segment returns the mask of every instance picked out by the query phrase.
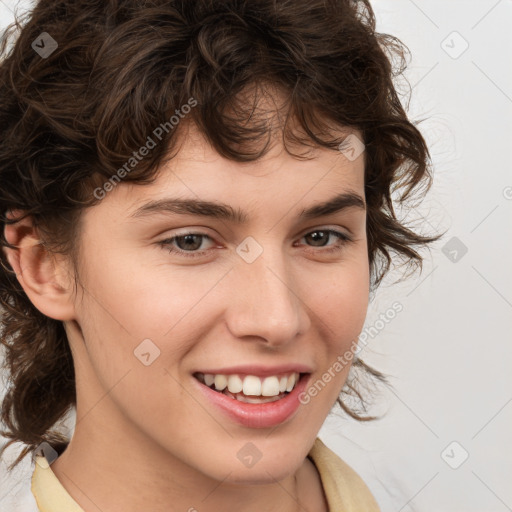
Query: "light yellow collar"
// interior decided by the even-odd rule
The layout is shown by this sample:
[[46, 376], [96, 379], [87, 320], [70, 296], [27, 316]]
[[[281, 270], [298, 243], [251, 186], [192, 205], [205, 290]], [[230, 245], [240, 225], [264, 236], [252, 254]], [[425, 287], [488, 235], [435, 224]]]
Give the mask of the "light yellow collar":
[[31, 489], [40, 512], [84, 512], [82, 508], [73, 500], [57, 478], [44, 456], [36, 456], [36, 461], [31, 483]]

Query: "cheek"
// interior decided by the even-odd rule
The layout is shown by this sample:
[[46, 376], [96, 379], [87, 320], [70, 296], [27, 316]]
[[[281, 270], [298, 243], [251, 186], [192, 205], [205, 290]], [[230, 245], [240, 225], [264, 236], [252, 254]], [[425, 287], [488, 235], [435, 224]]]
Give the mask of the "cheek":
[[323, 356], [319, 361], [319, 373], [311, 384], [303, 398], [304, 403], [316, 403], [320, 411], [318, 418], [324, 418], [335, 404], [346, 381], [353, 359], [353, 352], [357, 344], [359, 335], [362, 330], [367, 313], [369, 293], [369, 272], [364, 257], [361, 262], [349, 265], [342, 266], [334, 271], [329, 271], [329, 285], [322, 290], [317, 287], [308, 296], [308, 303], [314, 304], [313, 309], [317, 318], [317, 325], [321, 332], [321, 337], [324, 349]]
[[307, 295], [308, 299], [306, 303], [311, 303], [312, 307], [325, 329], [324, 333], [325, 339], [329, 340], [331, 349], [344, 352], [354, 339], [355, 341], [363, 328], [367, 312], [369, 296], [369, 270], [367, 261], [364, 257], [360, 260], [340, 263], [339, 267], [327, 269], [324, 274], [317, 276], [317, 282], [322, 282], [323, 286], [311, 286]]
[[[87, 349], [85, 356], [89, 361], [91, 371], [104, 389], [111, 389], [121, 378], [129, 399], [122, 408], [132, 409], [133, 403], [151, 405], [162, 395], [167, 399], [172, 396], [178, 400], [183, 391], [164, 369], [170, 369], [186, 355], [194, 341], [204, 336], [204, 323], [217, 306], [211, 303], [212, 292], [224, 273], [222, 269], [217, 272], [191, 272], [190, 267], [174, 268], [172, 274], [168, 267], [130, 262], [126, 254], [116, 260], [114, 252], [107, 258], [92, 258], [82, 278], [85, 289], [83, 302], [78, 301], [77, 316], [82, 329]], [[125, 379], [124, 375], [129, 371], [129, 376]], [[144, 382], [145, 386], [141, 387], [139, 382]], [[136, 383], [131, 389], [130, 382]]]
[[187, 266], [176, 266], [171, 269], [170, 265], [162, 264], [161, 260], [145, 262], [135, 257], [131, 259], [129, 254], [112, 251], [108, 259], [92, 258], [87, 270], [88, 277], [85, 287], [93, 292], [94, 298], [90, 301], [94, 314], [86, 314], [97, 323], [102, 322], [112, 335], [122, 332], [134, 342], [149, 338], [156, 341], [166, 339], [173, 334], [179, 335], [183, 323], [190, 324], [195, 317], [200, 321], [200, 311], [206, 297], [215, 288], [226, 269], [214, 269], [207, 272]]

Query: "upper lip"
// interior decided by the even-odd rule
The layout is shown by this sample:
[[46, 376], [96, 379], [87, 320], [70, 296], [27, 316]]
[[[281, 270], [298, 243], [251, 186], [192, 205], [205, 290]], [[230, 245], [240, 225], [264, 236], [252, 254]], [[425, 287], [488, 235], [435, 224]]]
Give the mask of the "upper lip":
[[239, 374], [259, 376], [271, 376], [295, 372], [300, 373], [312, 373], [312, 369], [308, 365], [300, 364], [281, 364], [283, 365], [271, 366], [273, 367], [262, 365], [242, 365], [220, 368], [206, 369], [198, 370], [192, 373], [215, 374], [219, 374], [228, 375]]

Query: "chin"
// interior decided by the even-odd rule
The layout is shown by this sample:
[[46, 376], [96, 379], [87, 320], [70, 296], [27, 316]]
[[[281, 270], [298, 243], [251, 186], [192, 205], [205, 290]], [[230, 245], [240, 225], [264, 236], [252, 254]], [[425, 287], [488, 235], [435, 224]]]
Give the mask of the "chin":
[[222, 479], [224, 483], [229, 483], [235, 485], [272, 485], [276, 483], [276, 481], [281, 481], [285, 479], [296, 472], [300, 468], [293, 468], [288, 465], [290, 464], [280, 466], [272, 465], [263, 465], [262, 461], [261, 461], [251, 468], [243, 469], [237, 468], [226, 478]]

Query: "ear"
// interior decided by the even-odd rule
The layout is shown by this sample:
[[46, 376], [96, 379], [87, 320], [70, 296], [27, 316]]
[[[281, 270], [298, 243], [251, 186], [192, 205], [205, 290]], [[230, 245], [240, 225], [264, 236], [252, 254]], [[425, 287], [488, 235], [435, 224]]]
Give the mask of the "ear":
[[[6, 224], [4, 230], [5, 238], [10, 244], [15, 245], [17, 249], [3, 248], [8, 260], [25, 292], [32, 303], [40, 312], [51, 318], [64, 321], [71, 320], [75, 318], [69, 267], [65, 258], [50, 252], [45, 248], [36, 229], [33, 224], [32, 218], [27, 217], [14, 224]], [[7, 219], [18, 218], [23, 212], [19, 210], [8, 212]]]

